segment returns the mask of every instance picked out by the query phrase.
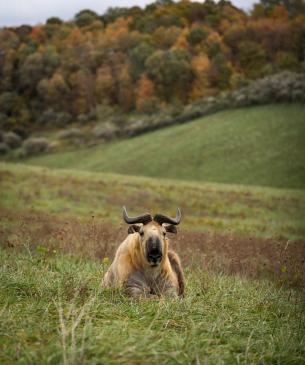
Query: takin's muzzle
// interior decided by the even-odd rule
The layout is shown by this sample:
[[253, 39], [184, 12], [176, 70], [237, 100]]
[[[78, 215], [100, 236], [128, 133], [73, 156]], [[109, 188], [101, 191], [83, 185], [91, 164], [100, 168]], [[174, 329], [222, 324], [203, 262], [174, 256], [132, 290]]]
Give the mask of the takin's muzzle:
[[162, 245], [160, 240], [159, 237], [150, 237], [146, 242], [146, 254], [148, 263], [152, 266], [158, 266], [162, 260], [163, 255], [162, 252]]

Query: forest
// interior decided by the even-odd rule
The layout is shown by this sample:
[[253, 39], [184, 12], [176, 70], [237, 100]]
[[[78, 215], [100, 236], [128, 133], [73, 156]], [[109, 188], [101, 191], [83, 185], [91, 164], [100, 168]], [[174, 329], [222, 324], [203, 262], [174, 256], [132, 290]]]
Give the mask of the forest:
[[103, 105], [121, 113], [152, 114], [171, 106], [176, 109], [204, 98], [219, 95], [224, 91], [239, 89], [254, 80], [286, 70], [304, 72], [305, 42], [305, 3], [301, 0], [286, 1], [276, 0], [264, 0], [254, 5], [249, 13], [237, 8], [228, 1], [215, 2], [208, 0], [201, 2], [163, 0], [155, 2], [145, 7], [109, 8], [106, 13], [101, 15], [86, 9], [77, 13], [71, 21], [65, 22], [57, 17], [51, 17], [45, 23], [34, 26], [4, 27], [0, 31], [0, 129], [15, 131], [23, 137], [35, 130], [63, 127], [72, 122], [77, 121], [82, 124], [103, 116]]

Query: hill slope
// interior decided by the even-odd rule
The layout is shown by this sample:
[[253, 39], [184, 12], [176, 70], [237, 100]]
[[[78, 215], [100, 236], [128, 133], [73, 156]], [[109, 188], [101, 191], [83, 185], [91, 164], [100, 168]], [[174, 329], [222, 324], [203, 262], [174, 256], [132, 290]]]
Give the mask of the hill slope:
[[60, 168], [69, 168], [103, 172], [113, 172], [123, 174], [216, 182], [294, 188], [305, 188], [305, 146], [304, 142], [305, 128], [305, 106], [297, 104], [288, 105], [282, 104], [256, 107], [227, 111], [203, 118], [187, 124], [172, 127], [127, 140], [101, 145], [94, 148], [37, 157], [27, 160], [29, 164]]
[[[303, 242], [291, 242], [291, 238], [298, 237], [304, 242], [305, 191], [212, 184], [187, 183], [179, 181], [65, 170], [51, 170], [39, 167], [0, 163], [0, 325], [0, 365], [22, 364], [106, 364], [113, 365], [145, 364], [246, 364], [304, 364], [305, 319], [303, 302], [305, 277], [304, 261], [305, 251]], [[148, 211], [172, 214], [177, 204], [182, 208], [183, 218], [177, 236], [170, 236], [171, 245], [179, 254], [185, 267], [186, 281], [186, 296], [180, 300], [130, 300], [123, 291], [101, 289], [101, 280], [119, 243], [127, 236], [127, 225], [121, 223], [121, 204], [126, 204], [132, 214]], [[268, 239], [255, 237], [259, 235], [273, 237]], [[195, 230], [211, 230], [207, 234]]]
[[0, 163], [0, 219], [4, 225], [11, 220], [5, 216], [7, 212], [11, 212], [12, 219], [20, 222], [17, 212], [31, 216], [32, 212], [53, 214], [64, 222], [66, 216], [91, 217], [93, 215], [97, 218], [117, 224], [121, 222], [121, 209], [124, 204], [129, 208], [132, 215], [143, 211], [158, 212], [173, 214], [176, 207], [180, 207], [183, 212], [183, 227], [193, 231], [215, 231], [239, 235], [250, 235], [266, 237], [283, 237], [287, 239], [304, 239], [305, 235], [304, 224], [305, 192], [297, 190], [251, 187], [205, 183], [190, 183], [179, 181], [96, 173], [68, 170], [53, 170], [14, 164], [4, 164]]

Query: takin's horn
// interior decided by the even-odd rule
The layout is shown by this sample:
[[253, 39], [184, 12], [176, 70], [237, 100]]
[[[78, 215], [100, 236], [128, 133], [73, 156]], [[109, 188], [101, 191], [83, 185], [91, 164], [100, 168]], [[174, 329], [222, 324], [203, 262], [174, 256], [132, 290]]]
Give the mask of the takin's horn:
[[146, 224], [152, 221], [153, 219], [151, 215], [152, 214], [146, 213], [146, 214], [135, 217], [129, 217], [125, 206], [123, 206], [123, 217], [124, 221], [128, 224], [137, 224], [141, 223], [145, 225]]
[[177, 225], [180, 223], [181, 219], [181, 212], [179, 208], [177, 208], [176, 216], [175, 218], [171, 218], [167, 216], [160, 214], [156, 214], [153, 219], [158, 223], [161, 225], [164, 223], [168, 223], [170, 224]]

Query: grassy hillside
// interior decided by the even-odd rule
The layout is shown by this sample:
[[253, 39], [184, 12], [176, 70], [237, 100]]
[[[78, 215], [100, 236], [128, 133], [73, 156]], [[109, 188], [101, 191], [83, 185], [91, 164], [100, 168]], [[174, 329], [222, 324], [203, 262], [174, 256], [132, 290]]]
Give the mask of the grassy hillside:
[[31, 210], [59, 215], [72, 215], [80, 217], [95, 217], [114, 223], [121, 223], [121, 206], [126, 205], [136, 214], [144, 210], [153, 212], [162, 211], [169, 214], [174, 214], [177, 205], [183, 210], [183, 226], [193, 231], [213, 231], [267, 237], [281, 237], [289, 239], [305, 238], [305, 191], [295, 190], [239, 186], [207, 183], [203, 184], [178, 181], [95, 173], [67, 170], [50, 170], [44, 168], [2, 163], [0, 167], [1, 177], [0, 181], [1, 207], [6, 210], [25, 213]]
[[[305, 191], [176, 181], [67, 170], [54, 170], [38, 167], [1, 163], [0, 168], [0, 358], [1, 364], [125, 364], [247, 364], [270, 363], [298, 365], [304, 363], [305, 333], [303, 294], [305, 271], [304, 264], [305, 246], [300, 242], [292, 242], [293, 238], [304, 240], [305, 234], [304, 227]], [[126, 235], [126, 225], [121, 223], [121, 207], [125, 203], [132, 213], [138, 213], [144, 210], [157, 211], [173, 214], [173, 209], [178, 205], [182, 208], [183, 218], [176, 237], [170, 237], [171, 245], [179, 253], [186, 271], [186, 297], [180, 300], [130, 300], [121, 291], [101, 290], [100, 283], [118, 245]]]
[[130, 139], [102, 145], [93, 148], [42, 156], [26, 160], [28, 164], [39, 165], [58, 168], [69, 168], [93, 171], [178, 179], [240, 184], [269, 186], [285, 188], [305, 188], [305, 145], [304, 141], [305, 131], [305, 105], [294, 104], [290, 105], [279, 104], [241, 109], [218, 113], [184, 125], [172, 127]]

